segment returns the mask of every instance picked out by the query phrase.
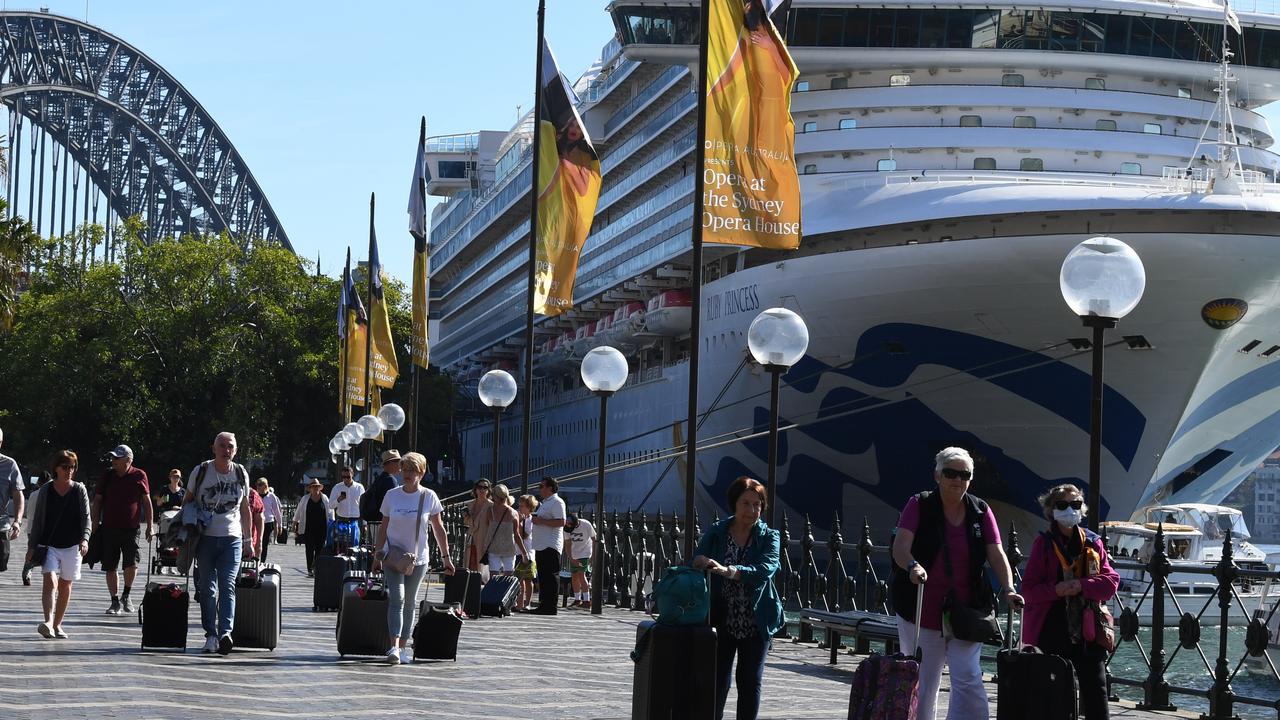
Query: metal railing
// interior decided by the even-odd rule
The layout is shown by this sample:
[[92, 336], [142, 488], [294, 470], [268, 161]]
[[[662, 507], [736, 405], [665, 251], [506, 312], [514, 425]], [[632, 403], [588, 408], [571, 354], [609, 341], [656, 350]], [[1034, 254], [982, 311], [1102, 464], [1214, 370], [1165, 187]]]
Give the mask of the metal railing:
[[[1271, 638], [1267, 627], [1280, 608], [1280, 594], [1257, 613], [1249, 613], [1240, 595], [1240, 583], [1280, 582], [1280, 571], [1239, 568], [1234, 561], [1230, 532], [1226, 533], [1220, 562], [1196, 566], [1180, 562], [1176, 572], [1212, 576], [1218, 586], [1199, 608], [1184, 608], [1167, 581], [1173, 569], [1166, 553], [1163, 528], [1157, 530], [1150, 558], [1142, 563], [1123, 557], [1110, 560], [1117, 570], [1144, 571], [1151, 583], [1136, 605], [1124, 608], [1117, 616], [1117, 646], [1107, 659], [1109, 684], [1142, 689], [1141, 709], [1172, 710], [1174, 694], [1200, 698], [1209, 702], [1205, 720], [1231, 720], [1236, 704], [1275, 709], [1280, 718], [1280, 699], [1236, 694], [1231, 685], [1248, 658], [1260, 659], [1273, 679], [1280, 682], [1280, 674], [1266, 651]], [[775, 578], [788, 618], [796, 618], [776, 636], [828, 650], [833, 664], [841, 648], [856, 655], [870, 652], [871, 640], [854, 636], [852, 647], [845, 647], [831, 630], [819, 638], [800, 613], [805, 610], [874, 612], [894, 616], [885, 569], [890, 565], [890, 543], [875, 544], [871, 528], [864, 518], [856, 542], [846, 542], [840, 518], [836, 516], [825, 538], [816, 538], [812, 521], [807, 517], [798, 537], [793, 535], [785, 514], [779, 527], [782, 544], [779, 570]], [[682, 552], [682, 541], [689, 524], [676, 514], [609, 511], [597, 532], [604, 554], [604, 604], [639, 612], [650, 608], [651, 587], [670, 566], [688, 563]], [[1203, 685], [1169, 683], [1166, 675], [1171, 663], [1182, 650], [1199, 654], [1204, 668]], [[465, 502], [445, 505], [445, 525], [455, 563], [461, 564], [466, 545]], [[1112, 661], [1126, 644], [1136, 649], [1148, 672], [1140, 678], [1111, 674]], [[1025, 556], [1015, 528], [1004, 534], [1005, 550], [1019, 585]], [[1172, 602], [1180, 618], [1177, 624], [1178, 643], [1170, 654], [1165, 650], [1165, 602]], [[1218, 623], [1218, 649], [1207, 654], [1201, 646], [1201, 621], [1216, 614]], [[1233, 607], [1242, 610], [1250, 619], [1243, 640], [1228, 632]], [[1150, 602], [1149, 636], [1143, 641], [1139, 613]], [[999, 611], [1007, 618], [1006, 643], [1014, 631], [1011, 611], [1003, 606]], [[703, 528], [695, 513], [692, 531], [699, 538]], [[584, 507], [579, 516], [594, 520], [592, 512]], [[465, 496], [453, 496], [445, 502], [457, 501]]]

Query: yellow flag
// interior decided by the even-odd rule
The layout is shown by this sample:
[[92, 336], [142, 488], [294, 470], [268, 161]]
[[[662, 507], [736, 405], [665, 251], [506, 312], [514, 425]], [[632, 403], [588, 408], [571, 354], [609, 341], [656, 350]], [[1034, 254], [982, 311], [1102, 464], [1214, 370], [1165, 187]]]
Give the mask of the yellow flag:
[[356, 309], [351, 309], [348, 316], [345, 371], [346, 385], [346, 401], [348, 405], [363, 408], [366, 401], [365, 397], [366, 375], [367, 371], [366, 360], [367, 324], [362, 309], [358, 315]]
[[428, 332], [428, 302], [429, 258], [427, 252], [427, 239], [425, 186], [431, 180], [426, 158], [425, 137], [426, 127], [425, 116], [422, 121], [416, 162], [408, 206], [409, 230], [414, 239], [414, 258], [412, 288], [412, 320], [411, 359], [413, 363], [425, 369], [428, 365], [429, 357]]
[[710, 0], [709, 14], [705, 154], [702, 226], [704, 242], [793, 250], [799, 246], [801, 209], [798, 177], [794, 157], [794, 125], [790, 110], [790, 91], [799, 73], [761, 0]]
[[376, 238], [371, 227], [369, 271], [371, 275], [370, 322], [373, 342], [372, 355], [374, 383], [379, 387], [388, 388], [394, 387], [398, 374], [398, 363], [392, 339], [381, 274], [381, 268]]
[[555, 316], [571, 308], [574, 284], [580, 251], [592, 225], [601, 185], [600, 161], [575, 107], [573, 95], [560, 73], [549, 46], [543, 41], [543, 67], [540, 91], [541, 121], [538, 130], [538, 212], [534, 298], [534, 311], [544, 315]]

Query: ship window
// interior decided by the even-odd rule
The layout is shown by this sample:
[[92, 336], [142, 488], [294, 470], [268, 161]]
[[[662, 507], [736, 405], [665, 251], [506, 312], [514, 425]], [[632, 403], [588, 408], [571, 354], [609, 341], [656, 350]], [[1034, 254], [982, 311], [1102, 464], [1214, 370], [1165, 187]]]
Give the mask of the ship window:
[[959, 120], [959, 127], [982, 127], [982, 120], [981, 116], [975, 115], [962, 115]]
[[1036, 128], [1036, 118], [1033, 116], [1014, 116], [1013, 127], [1018, 128]]
[[806, 164], [804, 167], [804, 174], [813, 174], [817, 172], [817, 164]]
[[811, 121], [803, 123], [803, 132], [805, 133], [816, 132], [818, 128], [817, 127], [817, 122]]
[[1149, 134], [1162, 134], [1162, 126], [1157, 123], [1145, 123], [1144, 125], [1143, 132]]
[[798, 81], [795, 85], [795, 92], [808, 92], [810, 85], [808, 80]]
[[877, 171], [892, 171], [896, 170], [896, 159], [880, 159], [877, 163]]
[[1102, 78], [1090, 77], [1085, 79], [1085, 88], [1093, 90], [1105, 90], [1105, 80]]
[[1007, 73], [1002, 75], [1002, 86], [1024, 86], [1025, 82], [1022, 74]]
[[976, 157], [973, 162], [973, 170], [997, 170], [997, 164], [995, 158], [989, 157]]
[[1095, 129], [1105, 131], [1115, 131], [1117, 127], [1115, 120], [1105, 119], [1100, 119], [1095, 122]]
[[1120, 174], [1141, 175], [1141, 164], [1133, 162], [1123, 162], [1120, 167]]
[[1183, 98], [1187, 99], [1191, 98], [1191, 92], [1189, 88], [1181, 87], [1177, 87], [1177, 95], [1179, 98]]
[[839, 127], [841, 129], [853, 129], [857, 127], [857, 120], [852, 118], [845, 118], [840, 120]]
[[837, 89], [844, 89], [848, 87], [848, 78], [838, 77], [831, 80], [830, 88], [834, 90]]
[[908, 74], [894, 74], [890, 76], [890, 86], [894, 87], [911, 85], [911, 76]]
[[1020, 171], [1043, 171], [1043, 160], [1040, 158], [1029, 157], [1020, 159], [1019, 168]]

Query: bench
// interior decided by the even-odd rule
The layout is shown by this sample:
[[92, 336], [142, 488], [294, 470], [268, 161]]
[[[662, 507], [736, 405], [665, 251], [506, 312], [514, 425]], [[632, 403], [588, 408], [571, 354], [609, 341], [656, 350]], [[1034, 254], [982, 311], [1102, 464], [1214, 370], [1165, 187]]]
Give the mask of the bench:
[[883, 643], [885, 655], [897, 652], [898, 646], [897, 617], [890, 615], [861, 611], [834, 612], [812, 609], [807, 609], [800, 612], [800, 621], [809, 625], [827, 632], [827, 646], [830, 652], [829, 664], [836, 665], [841, 636], [848, 636], [858, 639], [858, 652], [868, 652], [871, 642]]

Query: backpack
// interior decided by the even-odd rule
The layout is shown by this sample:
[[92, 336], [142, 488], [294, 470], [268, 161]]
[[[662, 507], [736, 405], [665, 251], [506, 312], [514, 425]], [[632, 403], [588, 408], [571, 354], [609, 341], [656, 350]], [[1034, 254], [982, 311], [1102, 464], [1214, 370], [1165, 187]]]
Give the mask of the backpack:
[[698, 625], [707, 623], [710, 606], [710, 594], [708, 584], [703, 571], [684, 566], [672, 566], [654, 588], [655, 603], [658, 611], [657, 622], [669, 625]]

